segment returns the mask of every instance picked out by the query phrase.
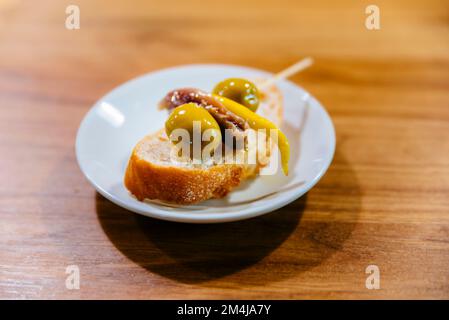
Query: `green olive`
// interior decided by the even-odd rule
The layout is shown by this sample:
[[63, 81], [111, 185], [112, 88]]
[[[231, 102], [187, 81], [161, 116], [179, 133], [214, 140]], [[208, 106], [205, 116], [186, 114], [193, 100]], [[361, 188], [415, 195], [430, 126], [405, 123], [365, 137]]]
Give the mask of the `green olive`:
[[251, 111], [256, 112], [259, 105], [260, 100], [260, 96], [259, 91], [255, 85], [251, 82], [245, 79], [239, 78], [230, 78], [221, 82], [216, 85], [213, 91], [214, 94], [230, 99], [250, 109]]
[[188, 131], [190, 136], [190, 142], [192, 145], [194, 134], [195, 121], [197, 122], [196, 126], [201, 125], [201, 132], [200, 140], [203, 136], [203, 134], [207, 129], [212, 129], [209, 133], [208, 141], [202, 141], [202, 148], [211, 141], [218, 145], [222, 138], [220, 127], [216, 121], [207, 110], [195, 103], [188, 103], [177, 107], [173, 110], [165, 124], [166, 135], [169, 137], [175, 129], [184, 129]]

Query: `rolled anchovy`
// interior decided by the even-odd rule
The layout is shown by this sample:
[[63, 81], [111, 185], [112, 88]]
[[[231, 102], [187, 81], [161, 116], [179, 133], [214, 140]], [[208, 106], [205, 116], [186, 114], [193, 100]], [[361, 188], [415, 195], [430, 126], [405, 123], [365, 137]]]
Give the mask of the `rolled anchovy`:
[[207, 93], [195, 88], [181, 88], [169, 92], [162, 100], [159, 104], [160, 109], [168, 109], [170, 113], [175, 108], [181, 105], [192, 102], [200, 105], [208, 111], [217, 122], [222, 129], [231, 129], [234, 135], [239, 135], [249, 128], [248, 123], [242, 118], [229, 111], [222, 103]]

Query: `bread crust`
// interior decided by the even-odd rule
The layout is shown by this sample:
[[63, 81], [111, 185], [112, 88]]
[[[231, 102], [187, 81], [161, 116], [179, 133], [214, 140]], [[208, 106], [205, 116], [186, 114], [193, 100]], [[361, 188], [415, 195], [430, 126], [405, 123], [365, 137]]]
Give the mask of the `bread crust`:
[[126, 172], [124, 182], [129, 191], [139, 200], [150, 199], [156, 199], [172, 203], [181, 204], [192, 204], [213, 198], [220, 198], [225, 196], [243, 180], [249, 176], [255, 174], [257, 166], [226, 164], [222, 164], [202, 169], [160, 165], [153, 163], [141, 158], [135, 148], [130, 158]]

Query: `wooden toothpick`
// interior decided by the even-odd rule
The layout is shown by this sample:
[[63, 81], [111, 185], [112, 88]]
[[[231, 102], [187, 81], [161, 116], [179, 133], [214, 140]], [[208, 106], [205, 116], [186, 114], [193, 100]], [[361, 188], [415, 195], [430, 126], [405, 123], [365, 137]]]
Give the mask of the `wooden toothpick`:
[[308, 57], [303, 59], [283, 70], [276, 74], [259, 85], [258, 87], [260, 90], [264, 90], [270, 86], [281, 80], [288, 78], [295, 74], [300, 72], [311, 66], [313, 63], [313, 59], [310, 57]]

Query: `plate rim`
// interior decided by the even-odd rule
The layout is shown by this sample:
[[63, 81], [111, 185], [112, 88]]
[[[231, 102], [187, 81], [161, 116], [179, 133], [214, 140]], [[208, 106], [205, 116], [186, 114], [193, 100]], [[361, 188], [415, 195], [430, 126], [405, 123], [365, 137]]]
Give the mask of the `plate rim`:
[[229, 222], [250, 219], [276, 210], [285, 206], [301, 197], [317, 184], [327, 171], [335, 155], [336, 141], [335, 127], [329, 114], [323, 104], [305, 89], [293, 82], [288, 80], [281, 80], [299, 88], [304, 92], [308, 94], [308, 98], [314, 100], [325, 116], [324, 120], [328, 122], [332, 139], [330, 142], [330, 155], [317, 175], [302, 187], [298, 193], [292, 192], [290, 196], [286, 197], [280, 201], [274, 202], [270, 202], [262, 208], [254, 206], [236, 212], [216, 214], [210, 213], [200, 213], [176, 212], [176, 208], [169, 212], [155, 207], [148, 203], [148, 210], [143, 210], [129, 205], [112, 194], [96, 183], [83, 166], [80, 156], [80, 133], [89, 116], [96, 108], [100, 102], [104, 100], [114, 92], [132, 84], [148, 76], [176, 70], [182, 68], [207, 67], [211, 68], [216, 67], [224, 68], [229, 67], [242, 69], [246, 69], [253, 72], [262, 73], [269, 76], [274, 74], [260, 69], [232, 64], [206, 63], [204, 64], [184, 64], [156, 70], [148, 72], [128, 80], [112, 89], [95, 101], [95, 102], [85, 114], [77, 130], [75, 145], [75, 152], [78, 165], [83, 174], [92, 186], [104, 197], [115, 204], [132, 212], [137, 213], [152, 218], [175, 222], [204, 224]]

